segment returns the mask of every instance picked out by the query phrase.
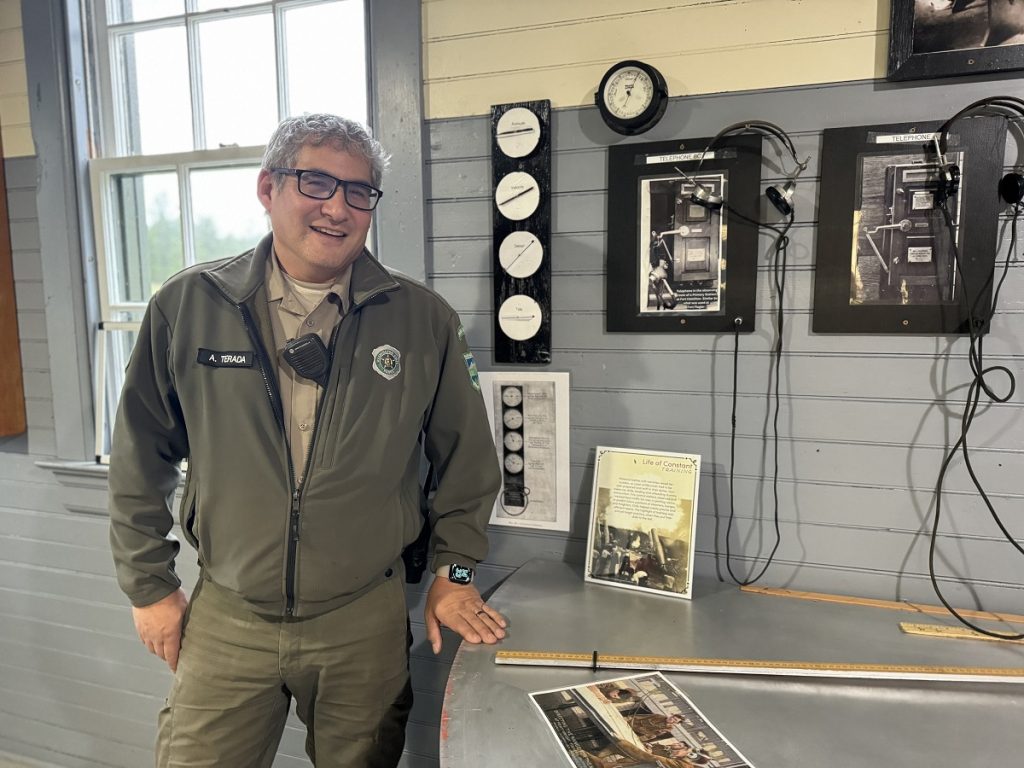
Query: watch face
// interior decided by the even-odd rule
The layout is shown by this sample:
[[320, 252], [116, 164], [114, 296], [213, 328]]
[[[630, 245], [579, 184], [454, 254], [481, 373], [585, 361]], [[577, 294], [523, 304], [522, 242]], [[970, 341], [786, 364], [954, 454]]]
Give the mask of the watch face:
[[521, 433], [517, 432], [509, 432], [505, 434], [503, 442], [505, 448], [511, 451], [519, 451], [522, 449], [524, 441]]
[[532, 298], [523, 294], [518, 294], [510, 297], [503, 302], [498, 311], [498, 321], [501, 331], [508, 337], [514, 340], [521, 341], [529, 339], [536, 335], [540, 328], [542, 320], [542, 313], [540, 305]]
[[544, 249], [538, 238], [529, 231], [515, 231], [506, 236], [500, 244], [498, 255], [501, 266], [509, 276], [516, 278], [527, 278], [534, 274], [541, 265], [544, 253]]
[[496, 126], [495, 137], [499, 148], [506, 156], [516, 158], [527, 156], [536, 148], [540, 140], [540, 123], [536, 114], [527, 108], [521, 107], [515, 107], [505, 112], [499, 119]]
[[467, 566], [456, 564], [452, 564], [449, 568], [449, 580], [455, 583], [462, 584], [471, 584], [473, 577], [473, 569]]
[[520, 171], [515, 171], [506, 175], [499, 181], [495, 191], [495, 202], [500, 213], [507, 219], [519, 221], [527, 218], [535, 212], [540, 202], [540, 190], [536, 179], [528, 173]]
[[629, 119], [638, 117], [650, 106], [654, 99], [654, 83], [648, 74], [639, 67], [628, 65], [617, 70], [609, 77], [601, 95], [602, 100], [610, 113], [619, 119]]
[[505, 457], [504, 462], [505, 469], [511, 474], [517, 474], [522, 472], [524, 467], [523, 457], [518, 454], [510, 454]]
[[503, 422], [506, 427], [510, 429], [519, 429], [523, 423], [523, 415], [521, 411], [514, 408], [504, 410], [503, 415]]
[[502, 401], [506, 406], [515, 407], [521, 403], [523, 398], [521, 389], [519, 387], [511, 386], [502, 388]]

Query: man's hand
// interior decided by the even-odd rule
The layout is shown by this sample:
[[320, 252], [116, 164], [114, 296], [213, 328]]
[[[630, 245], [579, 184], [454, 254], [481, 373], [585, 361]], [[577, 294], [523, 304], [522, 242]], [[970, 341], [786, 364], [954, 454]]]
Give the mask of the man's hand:
[[468, 642], [493, 644], [505, 637], [506, 620], [500, 613], [484, 603], [477, 589], [472, 585], [461, 585], [450, 582], [447, 578], [439, 577], [434, 579], [428, 593], [425, 611], [425, 620], [427, 636], [435, 655], [441, 651], [442, 645], [441, 626], [446, 626], [459, 634]]
[[155, 603], [142, 607], [133, 607], [132, 612], [136, 630], [140, 639], [150, 652], [166, 661], [172, 672], [176, 671], [181, 641], [182, 623], [188, 599], [184, 591], [179, 589]]

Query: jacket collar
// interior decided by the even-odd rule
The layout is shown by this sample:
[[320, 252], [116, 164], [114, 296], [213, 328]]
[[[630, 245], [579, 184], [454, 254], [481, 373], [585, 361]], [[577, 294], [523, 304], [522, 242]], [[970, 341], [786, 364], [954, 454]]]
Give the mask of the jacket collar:
[[[269, 232], [253, 249], [234, 258], [202, 270], [203, 276], [210, 281], [233, 303], [237, 305], [248, 302], [264, 283], [267, 259], [272, 255], [273, 235]], [[398, 289], [400, 285], [386, 268], [365, 249], [352, 265], [351, 282], [352, 307], [356, 308], [380, 293]]]

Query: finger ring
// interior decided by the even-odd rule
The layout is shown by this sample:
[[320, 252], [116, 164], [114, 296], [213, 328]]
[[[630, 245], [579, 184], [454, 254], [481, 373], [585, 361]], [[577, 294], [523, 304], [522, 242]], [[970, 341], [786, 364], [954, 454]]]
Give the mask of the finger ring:
[[482, 614], [485, 615], [486, 615], [486, 611], [483, 609], [481, 609], [476, 612], [477, 617], [478, 616]]

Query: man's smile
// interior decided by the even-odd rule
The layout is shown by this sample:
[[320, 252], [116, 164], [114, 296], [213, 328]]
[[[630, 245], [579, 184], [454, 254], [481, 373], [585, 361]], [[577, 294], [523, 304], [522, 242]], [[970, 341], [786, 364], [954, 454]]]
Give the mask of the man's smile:
[[339, 231], [315, 226], [310, 226], [314, 231], [324, 235], [337, 238], [341, 238], [347, 235], [343, 232]]

